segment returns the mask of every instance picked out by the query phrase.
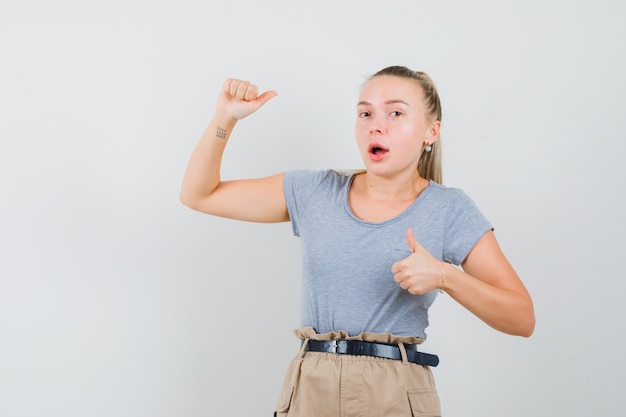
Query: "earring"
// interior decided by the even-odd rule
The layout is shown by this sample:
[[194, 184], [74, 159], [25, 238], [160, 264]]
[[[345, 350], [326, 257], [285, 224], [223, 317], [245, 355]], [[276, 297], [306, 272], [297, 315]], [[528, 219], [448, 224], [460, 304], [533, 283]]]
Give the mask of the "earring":
[[431, 152], [432, 148], [431, 144], [427, 144], [425, 148], [424, 149], [425, 152]]

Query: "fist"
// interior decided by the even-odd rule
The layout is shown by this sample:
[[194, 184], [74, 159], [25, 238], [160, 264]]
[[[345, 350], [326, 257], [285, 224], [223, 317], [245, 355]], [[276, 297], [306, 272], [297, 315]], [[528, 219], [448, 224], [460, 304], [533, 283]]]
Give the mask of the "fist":
[[391, 271], [394, 275], [394, 280], [398, 283], [400, 287], [412, 294], [423, 294], [440, 288], [441, 282], [441, 270], [440, 263], [415, 239], [412, 229], [408, 228], [406, 235], [406, 240], [407, 244], [412, 251], [410, 256], [397, 262], [392, 265]]
[[259, 95], [259, 90], [257, 86], [248, 81], [236, 79], [227, 79], [224, 83], [218, 99], [217, 112], [236, 119], [242, 119], [255, 112], [268, 101], [277, 95], [277, 91], [271, 90], [267, 91]]

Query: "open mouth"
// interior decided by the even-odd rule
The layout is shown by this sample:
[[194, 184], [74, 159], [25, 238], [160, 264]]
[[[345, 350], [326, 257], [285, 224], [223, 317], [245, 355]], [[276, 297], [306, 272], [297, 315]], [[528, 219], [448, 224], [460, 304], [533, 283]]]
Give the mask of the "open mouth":
[[388, 148], [385, 147], [380, 144], [376, 143], [374, 143], [369, 146], [368, 151], [370, 155], [370, 159], [374, 160], [378, 160], [382, 159], [383, 156], [389, 152]]

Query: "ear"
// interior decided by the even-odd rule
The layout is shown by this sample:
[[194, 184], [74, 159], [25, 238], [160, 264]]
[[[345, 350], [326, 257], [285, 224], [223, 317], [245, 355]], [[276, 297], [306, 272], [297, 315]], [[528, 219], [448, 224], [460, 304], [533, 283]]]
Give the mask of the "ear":
[[439, 139], [440, 128], [441, 126], [441, 121], [437, 120], [437, 121], [432, 122], [428, 129], [426, 136], [426, 141], [428, 141], [431, 145]]

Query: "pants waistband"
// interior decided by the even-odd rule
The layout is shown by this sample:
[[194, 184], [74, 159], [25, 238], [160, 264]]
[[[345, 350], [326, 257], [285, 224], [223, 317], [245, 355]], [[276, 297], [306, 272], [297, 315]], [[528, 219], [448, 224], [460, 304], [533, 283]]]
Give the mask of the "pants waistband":
[[[307, 344], [304, 348], [304, 351], [319, 352], [353, 355], [363, 355], [398, 360], [402, 360], [402, 355], [399, 346], [395, 344], [376, 343], [356, 340], [309, 340]], [[437, 355], [419, 352], [416, 344], [404, 344], [407, 360], [412, 363], [434, 367], [438, 365], [439, 359]]]

